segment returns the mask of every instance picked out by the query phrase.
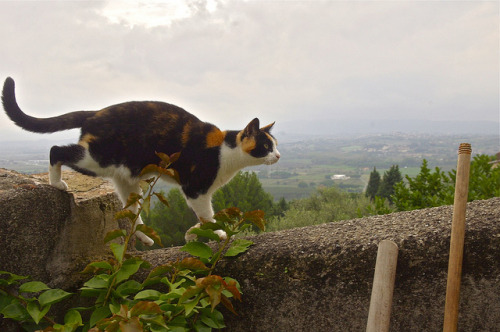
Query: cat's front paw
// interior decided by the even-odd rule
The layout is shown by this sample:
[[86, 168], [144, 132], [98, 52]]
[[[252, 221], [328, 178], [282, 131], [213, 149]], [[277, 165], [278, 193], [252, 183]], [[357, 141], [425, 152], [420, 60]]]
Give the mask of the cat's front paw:
[[143, 233], [139, 231], [136, 231], [135, 233], [137, 237], [144, 245], [148, 246], [152, 246], [154, 243], [154, 241], [149, 237]]
[[67, 191], [68, 189], [68, 185], [62, 180], [61, 180], [57, 182], [51, 182], [50, 185], [60, 190]]
[[221, 230], [217, 230], [213, 232], [218, 235], [221, 241], [225, 241], [227, 239], [227, 235], [225, 231]]
[[196, 240], [198, 235], [190, 233], [191, 230], [198, 228], [200, 228], [201, 224], [199, 223], [194, 226], [188, 229], [185, 234], [185, 241], [187, 242], [191, 242]]

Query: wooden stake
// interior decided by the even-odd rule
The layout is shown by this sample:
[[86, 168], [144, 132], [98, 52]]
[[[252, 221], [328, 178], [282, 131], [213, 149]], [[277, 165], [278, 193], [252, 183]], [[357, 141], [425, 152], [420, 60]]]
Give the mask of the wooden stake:
[[457, 332], [460, 287], [463, 257], [463, 252], [465, 233], [466, 206], [468, 194], [471, 148], [471, 144], [463, 143], [459, 146], [458, 157], [454, 203], [452, 224], [450, 246], [450, 251], [447, 284], [445, 310], [443, 332]]
[[382, 332], [389, 331], [391, 309], [396, 271], [398, 251], [398, 246], [393, 241], [383, 240], [379, 244], [376, 263], [371, 298], [366, 332]]

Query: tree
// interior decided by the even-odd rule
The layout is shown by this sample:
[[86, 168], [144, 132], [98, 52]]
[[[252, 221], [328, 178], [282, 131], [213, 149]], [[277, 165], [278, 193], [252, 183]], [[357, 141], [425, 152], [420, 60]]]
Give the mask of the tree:
[[[497, 159], [495, 157], [482, 154], [483, 155], [476, 155], [471, 162], [470, 169], [469, 182], [468, 201], [487, 199], [500, 196], [500, 167], [493, 167], [493, 161]], [[454, 184], [456, 180], [456, 170], [452, 170], [448, 174], [451, 183]], [[452, 192], [447, 193], [450, 195], [454, 194], [454, 188], [452, 188]]]
[[310, 197], [290, 202], [290, 207], [284, 213], [283, 217], [274, 217], [269, 220], [266, 230], [273, 231], [279, 230], [325, 223], [341, 220], [351, 219], [370, 214], [370, 201], [363, 194], [342, 192], [338, 187], [320, 188]]
[[[454, 201], [454, 196], [456, 176], [456, 170], [451, 170], [446, 174], [436, 167], [433, 173], [428, 167], [424, 158], [420, 172], [415, 178], [406, 177], [408, 184], [398, 183], [395, 187], [395, 192], [393, 196], [394, 203], [398, 211], [410, 210], [445, 205], [451, 205]], [[473, 159], [470, 165], [468, 201], [491, 198], [500, 196], [500, 168], [493, 168], [491, 164], [495, 157], [485, 155], [476, 155]]]
[[263, 210], [266, 214], [266, 217], [269, 217], [273, 210], [273, 197], [263, 189], [262, 185], [255, 172], [239, 172], [230, 182], [215, 193], [213, 197], [213, 207], [215, 212], [231, 207], [237, 207], [243, 211]]
[[391, 197], [394, 193], [394, 186], [403, 180], [402, 176], [399, 170], [399, 165], [392, 165], [390, 169], [384, 173], [383, 177], [377, 192], [377, 196], [388, 199], [391, 204], [393, 199]]
[[420, 168], [420, 172], [416, 177], [412, 178], [407, 175], [406, 178], [408, 185], [400, 182], [394, 186], [394, 194], [392, 198], [397, 210], [402, 211], [433, 207], [453, 203], [449, 201], [449, 196], [446, 189], [449, 185], [449, 178], [441, 171], [439, 167], [435, 167], [434, 172], [429, 169], [427, 160], [424, 159]]
[[155, 204], [148, 215], [143, 216], [146, 224], [154, 228], [159, 234], [164, 246], [172, 246], [183, 245], [185, 241], [184, 237], [187, 230], [198, 222], [197, 218], [193, 211], [188, 207], [183, 195], [179, 189], [171, 189], [166, 197], [169, 204], [168, 207], [161, 203]]
[[[264, 190], [255, 172], [239, 172], [228, 184], [218, 190], [213, 196], [213, 201], [212, 203], [215, 213], [225, 208], [236, 207], [243, 211], [263, 210], [267, 218], [277, 215], [283, 215], [284, 211], [288, 209], [288, 203], [283, 199], [275, 204], [271, 195]], [[154, 228], [159, 234], [164, 245], [169, 246], [181, 245], [185, 243], [184, 236], [187, 230], [198, 222], [197, 218], [193, 211], [188, 207], [183, 195], [179, 189], [172, 189], [166, 197], [170, 207], [160, 203], [155, 204], [148, 215], [143, 217], [146, 224]]]
[[374, 200], [375, 197], [379, 189], [380, 184], [381, 180], [379, 172], [375, 169], [377, 168], [375, 166], [373, 170], [370, 174], [370, 176], [368, 184], [365, 193], [366, 197], [370, 197], [370, 200]]

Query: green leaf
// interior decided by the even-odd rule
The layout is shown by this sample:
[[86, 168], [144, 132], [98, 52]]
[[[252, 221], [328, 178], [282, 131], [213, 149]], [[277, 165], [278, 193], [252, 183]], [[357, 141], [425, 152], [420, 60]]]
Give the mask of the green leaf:
[[197, 320], [194, 325], [195, 332], [211, 332], [212, 330], [212, 328], [205, 325], [201, 320]]
[[158, 300], [160, 296], [162, 293], [158, 291], [154, 290], [151, 290], [147, 289], [149, 290], [144, 290], [140, 292], [135, 295], [134, 300]]
[[145, 216], [149, 216], [150, 208], [150, 202], [151, 196], [148, 196], [143, 200], [142, 205], [142, 211], [147, 215]]
[[132, 258], [124, 261], [122, 265], [115, 275], [116, 277], [116, 284], [120, 284], [123, 281], [127, 279], [138, 271], [141, 266], [144, 262], [143, 260], [136, 258]]
[[200, 294], [194, 299], [190, 301], [182, 303], [182, 306], [184, 306], [185, 312], [185, 316], [187, 317], [194, 309], [199, 302], [200, 298], [201, 298], [202, 294]]
[[109, 307], [105, 306], [107, 307], [99, 307], [94, 310], [91, 315], [89, 323], [91, 328], [92, 327], [95, 326], [97, 322], [111, 315], [111, 311], [110, 311]]
[[105, 261], [98, 261], [100, 262], [95, 262], [89, 263], [81, 273], [95, 273], [100, 270], [102, 269], [103, 270], [111, 271], [114, 269], [113, 268], [109, 262]]
[[149, 274], [147, 278], [148, 279], [164, 275], [173, 271], [173, 266], [170, 262], [169, 264], [161, 265], [154, 268]]
[[205, 229], [195, 228], [188, 232], [191, 234], [195, 234], [198, 236], [206, 237], [207, 238], [211, 240], [220, 241], [220, 237], [216, 234], [214, 232], [212, 229]]
[[35, 301], [31, 301], [27, 303], [26, 309], [27, 311], [35, 322], [37, 325], [40, 321], [50, 309], [50, 305], [48, 305], [40, 309], [38, 305]]
[[139, 182], [139, 186], [140, 186], [143, 193], [147, 193], [148, 192], [150, 187], [150, 183], [154, 180], [154, 178], [150, 178]]
[[9, 276], [8, 279], [0, 279], [0, 285], [6, 283], [7, 285], [11, 285], [17, 283], [18, 280], [21, 280], [29, 278], [28, 276], [24, 276], [18, 275], [5, 271], [0, 271], [0, 275], [5, 274]]
[[85, 287], [96, 289], [104, 289], [108, 287], [111, 276], [106, 274], [100, 274], [95, 276], [86, 282], [84, 284], [84, 288]]
[[201, 313], [200, 318], [201, 316], [201, 321], [207, 325], [208, 326], [216, 329], [220, 329], [225, 327], [223, 316], [218, 310], [213, 310], [213, 313], [210, 308], [205, 308], [200, 310]]
[[115, 257], [119, 263], [122, 263], [124, 254], [125, 246], [121, 244], [116, 243], [112, 243], [109, 245]]
[[72, 295], [72, 294], [60, 289], [49, 289], [41, 294], [38, 299], [40, 304], [42, 307], [53, 304], [59, 302]]
[[82, 318], [80, 313], [77, 310], [73, 309], [67, 312], [64, 318], [65, 325], [76, 326], [82, 326], [83, 324]]
[[212, 255], [212, 249], [207, 245], [203, 243], [199, 242], [188, 242], [179, 250], [187, 252], [192, 255], [203, 258], [210, 258]]
[[30, 316], [26, 309], [18, 302], [17, 301], [15, 302], [10, 304], [5, 307], [0, 313], [5, 317], [2, 318], [9, 318], [17, 321], [21, 321], [26, 320], [30, 318]]
[[104, 243], [107, 243], [117, 238], [126, 236], [127, 234], [127, 232], [125, 230], [121, 229], [115, 229], [117, 230], [113, 230], [107, 233], [104, 239]]
[[33, 282], [29, 282], [22, 284], [19, 288], [19, 292], [35, 293], [49, 289], [50, 289], [45, 283], [38, 281], [31, 281]]
[[190, 299], [194, 296], [197, 295], [202, 292], [204, 288], [200, 286], [189, 286], [182, 295], [180, 299], [179, 298], [179, 303], [182, 303], [189, 300]]
[[224, 256], [229, 257], [233, 257], [239, 255], [239, 254], [247, 251], [250, 246], [254, 244], [253, 242], [248, 240], [242, 239], [235, 239], [231, 244]]
[[129, 280], [119, 285], [116, 289], [116, 291], [119, 295], [124, 296], [131, 294], [133, 294], [139, 292], [143, 287], [140, 283], [134, 280]]

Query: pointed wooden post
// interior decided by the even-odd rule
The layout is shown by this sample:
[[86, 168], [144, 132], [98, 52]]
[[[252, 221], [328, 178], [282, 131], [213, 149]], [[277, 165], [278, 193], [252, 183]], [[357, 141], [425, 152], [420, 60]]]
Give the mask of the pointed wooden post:
[[389, 331], [391, 309], [396, 271], [398, 252], [398, 246], [393, 241], [383, 240], [379, 244], [376, 262], [369, 312], [366, 331], [369, 332], [384, 332]]
[[446, 296], [445, 310], [443, 332], [453, 332], [457, 331], [460, 288], [463, 258], [463, 252], [465, 233], [466, 207], [468, 196], [469, 176], [471, 151], [471, 145], [467, 143], [462, 143], [459, 148], [458, 155], [454, 203], [450, 247]]

